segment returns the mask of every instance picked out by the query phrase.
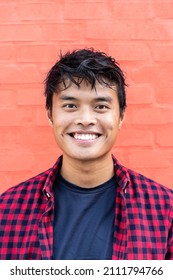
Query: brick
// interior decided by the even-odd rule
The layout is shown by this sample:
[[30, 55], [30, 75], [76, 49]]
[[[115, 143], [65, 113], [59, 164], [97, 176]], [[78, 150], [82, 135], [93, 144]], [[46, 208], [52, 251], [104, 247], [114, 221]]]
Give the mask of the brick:
[[142, 66], [138, 68], [133, 68], [131, 71], [131, 77], [134, 83], [151, 83], [154, 87], [155, 85], [158, 87], [168, 87], [168, 86], [172, 87], [173, 83], [173, 77], [172, 73], [173, 69], [173, 63], [161, 63], [158, 65], [150, 65]]
[[22, 126], [24, 127], [18, 126], [1, 126], [0, 129], [0, 136], [1, 134], [0, 141], [0, 153], [4, 153], [4, 151], [9, 153], [13, 153], [15, 151], [16, 153], [27, 152], [27, 153], [32, 152], [32, 135], [33, 131], [32, 127], [28, 126]]
[[[170, 189], [172, 189], [173, 191], [173, 183], [172, 185], [173, 179], [173, 174], [170, 170], [169, 172], [161, 173], [157, 172], [157, 176], [159, 181], [160, 182], [164, 185]], [[167, 176], [164, 175], [167, 174]]]
[[41, 90], [40, 88], [29, 88], [25, 89], [27, 88], [18, 90], [17, 97], [17, 104], [20, 105], [34, 105], [32, 106], [39, 105], [43, 105], [44, 108], [45, 100], [44, 93], [44, 89]]
[[7, 18], [9, 23], [10, 22], [16, 20], [18, 21], [18, 17], [15, 13], [16, 4], [9, 0], [8, 1], [8, 3], [11, 2], [9, 3], [11, 4], [7, 4], [7, 0], [6, 2], [5, 0], [3, 5], [3, 0], [1, 0], [0, 7], [0, 22], [2, 22], [7, 21]]
[[172, 0], [168, 0], [170, 1], [159, 1], [153, 2], [153, 8], [156, 16], [161, 18], [164, 19], [171, 19], [172, 21], [173, 15], [173, 4]]
[[108, 1], [107, 3], [89, 2], [82, 2], [70, 3], [66, 2], [64, 6], [65, 11], [64, 14], [65, 19], [89, 19], [105, 19], [110, 18], [112, 14], [111, 9], [109, 9]]
[[[104, 52], [108, 53], [108, 44], [105, 42], [99, 42], [96, 40], [95, 42], [93, 39], [92, 44], [89, 42], [83, 42], [85, 43], [79, 42], [78, 43], [76, 42], [74, 43], [73, 41], [70, 45], [70, 47], [68, 41], [67, 43], [63, 42], [63, 41], [58, 44], [58, 52], [55, 53], [58, 54], [59, 54], [59, 50], [62, 50], [62, 53], [65, 53], [70, 50], [73, 50], [87, 48], [91, 48], [91, 47], [95, 49], [96, 50], [100, 50]], [[57, 61], [57, 57], [58, 57], [57, 55], [56, 59]]]
[[95, 22], [91, 21], [86, 22], [86, 38], [89, 39], [98, 39], [102, 40], [107, 39], [105, 40], [118, 39], [123, 39], [123, 40], [132, 38], [131, 37], [132, 29], [132, 24], [127, 21], [121, 21], [116, 20], [112, 21], [103, 21], [97, 22], [97, 25]]
[[168, 153], [166, 151], [158, 150], [150, 150], [142, 149], [140, 150], [136, 150], [135, 152], [131, 152], [130, 150], [128, 157], [130, 165], [133, 165], [134, 168], [145, 168], [145, 167], [149, 168], [149, 167], [153, 168], [153, 167], [157, 168], [161, 168], [168, 167], [171, 165], [170, 161], [170, 157]]
[[109, 51], [113, 57], [115, 57], [119, 60], [132, 61], [136, 61], [151, 60], [151, 54], [149, 46], [146, 45], [148, 44], [142, 43], [136, 43], [133, 42], [129, 43], [110, 43], [109, 46]]
[[2, 171], [11, 171], [28, 170], [32, 170], [34, 165], [34, 158], [33, 154], [24, 153], [18, 154], [20, 153], [15, 153], [11, 154], [5, 153], [6, 154], [1, 154], [0, 169]]
[[20, 62], [44, 62], [44, 64], [41, 64], [41, 72], [44, 73], [48, 72], [49, 70], [52, 66], [59, 58], [60, 52], [64, 54], [70, 50], [72, 51], [73, 50], [87, 48], [93, 48], [96, 50], [100, 50], [104, 52], [108, 53], [108, 45], [103, 42], [98, 42], [86, 43], [79, 42], [79, 43], [75, 42], [71, 42], [69, 46], [69, 42], [61, 41], [59, 41], [58, 44], [52, 45], [21, 45], [17, 50], [17, 57], [16, 59]]
[[31, 140], [32, 142], [32, 149], [35, 151], [39, 151], [43, 153], [49, 153], [56, 154], [57, 152], [57, 148], [58, 148], [53, 135], [52, 128], [47, 126], [48, 127], [42, 126], [34, 126], [32, 132]]
[[[172, 185], [173, 179], [172, 167], [171, 166], [162, 168], [164, 167], [157, 168], [159, 167], [153, 168], [154, 167], [144, 168], [136, 168], [138, 169], [137, 171], [142, 174], [152, 179], [161, 184], [162, 184], [167, 187], [171, 189], [173, 189], [173, 183]], [[165, 175], [166, 173], [166, 177]]]
[[149, 104], [153, 103], [155, 99], [154, 96], [154, 91], [151, 85], [147, 84], [142, 84], [144, 85], [129, 85], [126, 90], [127, 94], [127, 104]]
[[170, 125], [165, 125], [156, 129], [156, 144], [162, 147], [173, 147], [173, 123], [168, 124]]
[[[5, 5], [1, 5], [0, 8], [0, 22], [3, 22], [8, 19], [8, 23], [15, 22], [19, 22], [29, 20], [31, 21], [36, 20], [63, 20], [63, 2], [59, 1], [56, 4], [54, 0], [45, 1], [39, 0], [30, 2], [28, 1], [16, 1], [8, 0], [8, 2], [6, 1]], [[1, 0], [1, 4], [2, 4], [2, 0]]]
[[57, 40], [76, 41], [84, 40], [84, 29], [83, 24], [67, 22], [63, 22], [65, 23], [56, 23], [46, 24], [42, 24], [41, 28], [42, 30], [41, 36], [41, 40], [47, 40], [45, 41], [53, 40], [53, 41]]
[[128, 125], [132, 125], [132, 113], [134, 108], [135, 107], [129, 104], [127, 104], [127, 107], [125, 111], [125, 116], [124, 123]]
[[[164, 181], [160, 181], [162, 184], [165, 181], [165, 185], [170, 186], [172, 186], [172, 180], [170, 175], [172, 175], [166, 170], [172, 170], [173, 159], [173, 152], [171, 155], [171, 149], [167, 151], [163, 150], [162, 149], [163, 154], [158, 154], [155, 161], [153, 163], [153, 159], [155, 159], [155, 155], [153, 153], [151, 158], [149, 155], [151, 150], [146, 150], [145, 147], [140, 149], [132, 146], [131, 145], [130, 150], [128, 146], [121, 148], [118, 145], [118, 140], [117, 142], [113, 149], [113, 154], [120, 160], [122, 164], [143, 174], [154, 180], [159, 181], [158, 178], [158, 174], [164, 174], [163, 179], [165, 175], [165, 179]], [[153, 147], [151, 152], [153, 151], [157, 154], [159, 150], [159, 149], [155, 152]], [[131, 155], [135, 155], [133, 156], [137, 158], [137, 164], [135, 158], [131, 158]], [[127, 133], [126, 137], [127, 139], [129, 134], [131, 138], [131, 134]], [[140, 160], [140, 165], [138, 162], [138, 157]], [[120, 136], [121, 136], [123, 129], [123, 127], [121, 133], [120, 131]], [[144, 165], [142, 161], [142, 160], [144, 157]], [[157, 157], [159, 161], [157, 165]], [[166, 162], [166, 167], [165, 164], [165, 160]], [[147, 163], [151, 161], [151, 163]], [[157, 166], [160, 165], [160, 167]], [[146, 163], [145, 161], [146, 158]], [[155, 169], [155, 174], [154, 172]]]
[[129, 148], [124, 148], [126, 147], [121, 148], [116, 145], [115, 145], [112, 150], [113, 151], [111, 151], [113, 155], [117, 158], [120, 163], [121, 161], [121, 164], [127, 167], [129, 167], [129, 165], [130, 167], [128, 158]]
[[152, 84], [155, 80], [156, 74], [158, 73], [159, 69], [160, 68], [154, 65], [146, 65], [144, 66], [136, 67], [131, 69], [131, 77], [132, 79], [134, 84], [141, 83], [147, 83], [145, 82]]
[[0, 110], [0, 126], [27, 126], [32, 124], [32, 109], [2, 109], [4, 110]]
[[40, 25], [39, 23], [35, 24], [31, 23], [20, 24], [16, 24], [0, 25], [0, 35], [1, 33], [0, 41], [3, 42], [14, 42], [27, 41], [25, 42], [32, 41], [47, 41], [54, 40], [52, 41], [59, 40], [80, 40], [84, 39], [84, 36], [83, 25], [78, 23], [73, 23], [73, 24], [65, 22], [66, 23], [45, 23]]
[[173, 87], [161, 87], [161, 86], [157, 88], [156, 101], [162, 104], [172, 104], [172, 99], [173, 101], [172, 97]]
[[168, 123], [173, 122], [173, 112], [172, 108], [168, 107], [162, 108], [153, 107], [141, 108], [134, 108], [131, 112], [131, 119], [133, 124], [137, 124], [144, 125], [142, 124], [149, 125], [165, 124]]
[[[153, 170], [152, 171], [153, 175], [151, 176], [155, 177], [153, 179], [162, 184], [171, 189], [173, 189], [173, 174], [171, 166], [170, 167], [164, 168], [156, 168]], [[166, 177], [165, 175], [166, 173]]]
[[164, 43], [166, 44], [151, 46], [151, 49], [152, 47], [154, 61], [165, 62], [173, 62], [173, 45], [171, 44], [170, 44]]
[[148, 146], [153, 146], [153, 132], [151, 131], [148, 130], [150, 129], [145, 130], [141, 128], [135, 128], [130, 125], [124, 124], [123, 126], [116, 142], [116, 146], [119, 147], [130, 147], [135, 146], [133, 147], [138, 147], [143, 146], [141, 147]]
[[10, 179], [8, 177], [4, 172], [0, 172], [0, 194], [1, 194], [9, 187], [11, 187], [10, 183], [9, 185]]
[[18, 24], [0, 25], [0, 35], [1, 33], [0, 41], [2, 42], [6, 42], [10, 41], [15, 42], [25, 41], [26, 42], [32, 41], [36, 41], [42, 42], [40, 41], [45, 41], [49, 42], [51, 40], [55, 41], [56, 40], [68, 40], [66, 41], [82, 40], [84, 36], [83, 25], [78, 23], [73, 23], [73, 24], [65, 22], [66, 23], [53, 23], [41, 24], [37, 23], [33, 24], [33, 23]]
[[133, 31], [131, 34], [131, 39], [152, 40], [172, 40], [173, 21], [167, 22], [160, 22], [143, 20], [143, 21], [136, 20], [136, 21], [137, 22], [133, 21], [134, 27]]
[[23, 2], [18, 5], [16, 5], [15, 14], [16, 12], [16, 17], [20, 18], [20, 20], [22, 20], [27, 21], [25, 20], [34, 21], [43, 21], [41, 20], [48, 21], [63, 20], [64, 18], [64, 4], [62, 1], [58, 1], [58, 3], [55, 1], [47, 1], [43, 1], [42, 0], [40, 4], [39, 1], [35, 1], [35, 3], [30, 3], [29, 0], [27, 4], [22, 1]]
[[1, 63], [3, 61], [11, 61], [15, 59], [15, 47], [11, 44], [7, 44], [3, 43], [5, 44], [0, 44], [0, 59]]
[[40, 25], [32, 24], [23, 24], [19, 23], [21, 24], [8, 24], [0, 25], [0, 35], [1, 33], [0, 40], [2, 42], [10, 42], [29, 41], [36, 41], [41, 39], [42, 37], [42, 31]]
[[0, 73], [1, 71], [0, 79], [0, 83], [12, 84], [29, 83], [34, 83], [41, 82], [41, 77], [39, 72], [35, 66], [33, 65], [24, 65], [14, 64], [10, 64], [2, 65], [1, 63], [0, 68]]
[[[36, 159], [35, 161], [36, 163], [36, 168], [38, 171], [39, 172], [43, 172], [43, 171], [48, 169], [55, 163], [57, 159], [61, 154], [60, 150], [57, 149], [57, 153], [56, 154], [50, 153], [38, 153], [35, 155]], [[46, 161], [45, 159], [46, 156]]]
[[[52, 62], [54, 63], [50, 62], [39, 63], [38, 68], [39, 66], [39, 72], [41, 73], [42, 77], [41, 82], [43, 86], [43, 83], [46, 77], [46, 75], [55, 63], [57, 61]], [[40, 86], [40, 83], [39, 84]]]
[[46, 110], [45, 111], [44, 107], [39, 107], [41, 108], [36, 108], [33, 113], [33, 121], [34, 125], [39, 126], [49, 126], [49, 123]]
[[16, 101], [16, 97], [15, 93], [11, 90], [2, 90], [1, 94], [0, 95], [0, 108], [11, 108], [15, 107]]
[[173, 164], [173, 150], [170, 148], [169, 150], [171, 159], [171, 163]]
[[154, 17], [155, 15], [153, 8], [150, 2], [146, 1], [142, 1], [142, 2], [138, 0], [139, 1], [126, 1], [122, 8], [122, 1], [112, 1], [112, 5], [113, 13], [114, 17], [121, 19], [148, 19], [148, 18], [150, 19]]
[[[42, 44], [32, 45], [21, 44], [16, 46], [16, 61], [21, 62], [48, 62], [55, 62], [58, 58], [59, 45], [57, 45], [49, 45]], [[69, 44], [68, 47], [69, 49]]]
[[[156, 180], [158, 182], [157, 178], [155, 178], [156, 171], [160, 169], [161, 168], [155, 167], [132, 167], [130, 168], [134, 169], [141, 174], [153, 180]], [[163, 170], [168, 169], [164, 167], [163, 169], [162, 167], [162, 173], [163, 171]], [[160, 171], [161, 173], [161, 170]]]
[[[49, 153], [53, 155], [56, 155], [58, 149], [52, 130], [50, 126], [33, 126], [32, 128], [24, 129], [21, 132], [21, 128], [18, 132], [18, 134], [16, 130], [16, 135], [15, 133], [11, 133], [12, 135], [8, 141], [6, 145], [6, 146], [12, 148], [10, 149], [14, 151], [18, 151], [18, 147], [22, 145], [23, 151], [25, 148], [25, 152], [28, 152], [34, 150], [37, 155], [37, 151], [43, 154], [46, 154], [46, 158]], [[3, 142], [0, 139], [0, 143]], [[14, 128], [11, 130], [14, 131]]]
[[23, 170], [25, 171], [12, 171], [0, 172], [0, 194], [7, 190], [9, 188], [14, 186], [23, 181], [27, 180], [27, 179], [32, 177], [38, 173], [34, 173], [33, 169], [32, 171]]
[[43, 41], [58, 40], [56, 41], [63, 40], [79, 40], [84, 38], [83, 26], [80, 24], [76, 23], [70, 24], [72, 23], [68, 23], [64, 22], [66, 23], [49, 23], [45, 24], [45, 23], [40, 25], [39, 23], [35, 24], [21, 24], [1, 25], [0, 28], [0, 32], [2, 35], [0, 39], [0, 41], [18, 41], [16, 42], [25, 41], [39, 41], [39, 42]]
[[[56, 154], [58, 148], [54, 138], [54, 136], [50, 127], [36, 127], [36, 126], [32, 128], [31, 127], [27, 127], [23, 128], [23, 131], [20, 126], [19, 129], [14, 127], [8, 127], [2, 130], [0, 127], [0, 132], [2, 131], [3, 136], [0, 140], [0, 154], [12, 154], [15, 152], [16, 154], [21, 153], [25, 154], [32, 153], [34, 149], [36, 155], [37, 151], [39, 151], [47, 156], [48, 153]], [[6, 140], [5, 144], [2, 142]], [[42, 130], [39, 129], [42, 128]]]

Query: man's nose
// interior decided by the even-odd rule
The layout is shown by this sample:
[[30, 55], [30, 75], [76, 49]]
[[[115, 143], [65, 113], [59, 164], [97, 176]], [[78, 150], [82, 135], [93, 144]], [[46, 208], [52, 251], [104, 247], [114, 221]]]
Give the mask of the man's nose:
[[80, 110], [79, 109], [78, 115], [77, 115], [75, 120], [75, 124], [80, 125], [78, 124], [85, 126], [93, 125], [97, 123], [97, 122], [94, 112], [89, 108], [84, 108]]

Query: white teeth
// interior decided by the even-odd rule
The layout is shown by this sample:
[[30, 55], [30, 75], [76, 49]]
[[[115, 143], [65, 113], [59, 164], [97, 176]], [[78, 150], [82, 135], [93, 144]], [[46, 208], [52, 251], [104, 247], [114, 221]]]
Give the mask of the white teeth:
[[98, 136], [97, 134], [82, 134], [74, 133], [74, 138], [78, 140], [93, 140], [99, 137]]

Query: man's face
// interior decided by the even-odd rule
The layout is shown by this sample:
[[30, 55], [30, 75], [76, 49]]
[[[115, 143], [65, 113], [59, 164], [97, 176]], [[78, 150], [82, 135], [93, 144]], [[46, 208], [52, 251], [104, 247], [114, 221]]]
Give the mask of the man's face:
[[58, 145], [62, 150], [66, 158], [84, 161], [96, 160], [104, 157], [106, 158], [111, 156], [111, 149], [113, 146], [122, 123], [120, 115], [118, 100], [116, 89], [114, 90], [99, 84], [97, 84], [96, 89], [92, 89], [83, 82], [79, 88], [73, 84], [67, 89], [53, 95], [52, 118], [54, 135]]

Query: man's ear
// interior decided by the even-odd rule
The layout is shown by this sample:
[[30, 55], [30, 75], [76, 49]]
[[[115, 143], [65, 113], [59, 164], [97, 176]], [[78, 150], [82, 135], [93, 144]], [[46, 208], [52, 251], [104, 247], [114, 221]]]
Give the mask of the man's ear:
[[47, 114], [50, 125], [52, 126], [53, 124], [52, 114], [51, 114], [50, 110], [47, 110]]
[[119, 129], [120, 130], [123, 124], [125, 116], [124, 117], [124, 113], [121, 117], [120, 115], [120, 119], [118, 127]]

